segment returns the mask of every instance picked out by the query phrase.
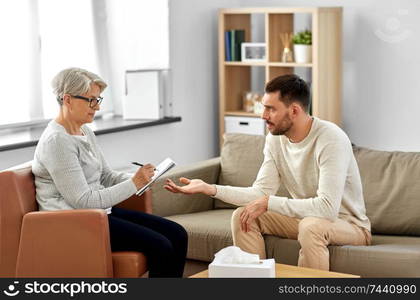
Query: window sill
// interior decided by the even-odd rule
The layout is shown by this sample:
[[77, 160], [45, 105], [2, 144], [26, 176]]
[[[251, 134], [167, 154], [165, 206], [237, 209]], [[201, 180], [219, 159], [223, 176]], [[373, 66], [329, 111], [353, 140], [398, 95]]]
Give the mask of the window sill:
[[[181, 117], [165, 117], [161, 119], [151, 120], [125, 120], [120, 116], [115, 116], [109, 119], [96, 119], [90, 126], [97, 136], [99, 135], [118, 132], [147, 127], [182, 121]], [[0, 131], [0, 151], [4, 151], [28, 147], [36, 146], [42, 133], [46, 126], [35, 126], [30, 126], [24, 127], [17, 129], [4, 129]]]

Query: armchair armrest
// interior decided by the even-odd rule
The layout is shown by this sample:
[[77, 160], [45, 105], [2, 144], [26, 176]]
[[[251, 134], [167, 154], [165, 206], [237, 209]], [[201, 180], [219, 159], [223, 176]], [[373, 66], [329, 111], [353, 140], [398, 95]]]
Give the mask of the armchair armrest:
[[116, 206], [116, 207], [123, 208], [131, 210], [143, 212], [147, 213], [152, 214], [152, 192], [151, 190], [147, 190], [140, 196], [134, 195], [122, 202], [117, 205]]
[[220, 171], [220, 157], [215, 158], [199, 162], [186, 166], [177, 167], [167, 173], [157, 180], [153, 186], [152, 190], [153, 204], [153, 213], [160, 216], [167, 216], [179, 214], [184, 214], [214, 209], [214, 199], [205, 195], [199, 194], [192, 195], [176, 194], [170, 192], [164, 189], [163, 186], [167, 178], [171, 178], [174, 182], [178, 183], [178, 177], [196, 178], [201, 179], [210, 184], [215, 184], [218, 179]]
[[111, 251], [109, 235], [108, 219], [105, 211], [96, 209], [45, 211], [28, 213], [23, 218], [16, 270], [16, 277], [112, 277], [113, 272]]

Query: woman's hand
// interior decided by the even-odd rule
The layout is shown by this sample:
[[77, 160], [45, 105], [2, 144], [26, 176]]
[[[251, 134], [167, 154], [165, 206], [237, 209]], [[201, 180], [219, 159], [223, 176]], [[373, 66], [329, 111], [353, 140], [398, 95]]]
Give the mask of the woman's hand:
[[136, 186], [137, 190], [141, 189], [144, 186], [150, 181], [154, 174], [155, 167], [151, 164], [147, 164], [140, 168], [139, 168], [132, 178], [133, 181]]
[[200, 179], [193, 179], [191, 180], [187, 178], [182, 177], [178, 180], [182, 183], [186, 185], [183, 186], [179, 186], [174, 183], [171, 179], [167, 179], [164, 188], [169, 191], [175, 193], [191, 194], [202, 193], [211, 196], [213, 196], [217, 193], [216, 188], [214, 185], [210, 185]]

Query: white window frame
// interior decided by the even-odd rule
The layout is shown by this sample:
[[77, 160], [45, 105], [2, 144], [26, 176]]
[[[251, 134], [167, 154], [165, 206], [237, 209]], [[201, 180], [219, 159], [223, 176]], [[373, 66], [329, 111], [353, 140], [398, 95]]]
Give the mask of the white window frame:
[[[40, 126], [47, 124], [52, 119], [45, 119], [43, 108], [43, 97], [49, 97], [52, 95], [42, 95], [42, 78], [41, 74], [42, 70], [41, 61], [41, 40], [40, 36], [39, 3], [37, 2], [43, 0], [28, 0], [32, 12], [31, 21], [32, 36], [36, 47], [32, 52], [34, 65], [32, 75], [33, 81], [31, 81], [31, 91], [34, 96], [32, 101], [29, 101], [29, 113], [30, 121], [18, 122], [0, 125], [0, 130]], [[102, 49], [96, 53], [100, 71], [100, 75], [105, 77], [108, 75], [112, 76], [112, 72], [113, 66], [110, 60], [110, 54], [107, 45], [109, 45], [109, 37], [104, 26], [104, 15], [107, 11], [107, 6], [110, 2], [116, 0], [91, 0], [92, 7], [93, 11], [98, 12], [94, 14], [93, 18], [94, 22], [93, 27], [96, 43], [96, 49]], [[122, 114], [121, 108], [123, 99], [119, 98], [112, 90], [112, 80], [105, 80], [111, 83], [108, 88], [112, 104], [110, 109], [103, 111], [102, 114], [110, 113], [118, 115]], [[169, 55], [169, 0], [165, 0], [167, 8], [167, 41], [168, 47], [166, 52], [167, 58], [167, 62], [163, 64], [154, 67], [167, 68], [170, 70]], [[51, 105], [55, 104], [51, 96]], [[170, 83], [166, 86], [170, 87]], [[139, 66], [132, 66], [136, 68]]]

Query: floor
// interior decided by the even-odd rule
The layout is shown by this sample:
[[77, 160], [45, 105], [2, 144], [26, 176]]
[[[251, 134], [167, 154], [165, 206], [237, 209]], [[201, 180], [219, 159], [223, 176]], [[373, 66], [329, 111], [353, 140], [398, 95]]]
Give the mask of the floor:
[[[200, 261], [187, 259], [185, 266], [183, 278], [187, 278], [190, 276], [207, 269], [209, 263], [207, 262]], [[141, 277], [144, 278], [148, 278], [148, 272], [147, 272]]]

